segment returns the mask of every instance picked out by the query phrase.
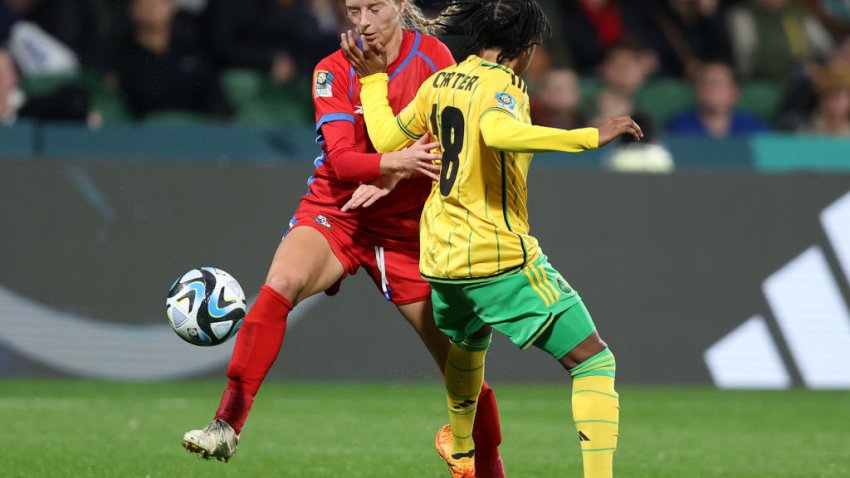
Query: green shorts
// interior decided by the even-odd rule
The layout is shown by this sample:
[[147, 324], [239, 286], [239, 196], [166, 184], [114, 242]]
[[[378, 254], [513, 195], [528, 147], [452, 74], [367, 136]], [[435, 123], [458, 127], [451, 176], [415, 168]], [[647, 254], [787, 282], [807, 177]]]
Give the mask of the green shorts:
[[515, 273], [487, 281], [469, 283], [431, 282], [435, 321], [440, 330], [454, 342], [459, 343], [487, 325], [508, 336], [511, 341], [524, 351], [534, 343], [559, 359], [590, 335], [595, 329], [593, 322], [579, 295], [549, 263], [547, 257], [542, 254], [535, 262]]

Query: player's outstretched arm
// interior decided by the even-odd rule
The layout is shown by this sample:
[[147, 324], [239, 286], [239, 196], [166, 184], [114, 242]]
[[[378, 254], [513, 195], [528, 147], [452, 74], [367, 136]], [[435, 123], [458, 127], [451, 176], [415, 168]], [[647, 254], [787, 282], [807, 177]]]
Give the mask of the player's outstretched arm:
[[569, 130], [532, 125], [521, 122], [509, 114], [493, 109], [482, 115], [480, 122], [480, 128], [485, 143], [492, 148], [505, 151], [533, 153], [557, 151], [570, 152], [579, 152], [603, 146], [621, 134], [630, 133], [638, 140], [644, 136], [638, 125], [628, 117], [612, 118], [608, 120], [599, 128], [585, 128]]
[[531, 125], [518, 120], [509, 114], [498, 110], [494, 109], [482, 114], [480, 121], [480, 128], [483, 139], [487, 146], [494, 149], [505, 151], [531, 153], [556, 151], [573, 152], [578, 152], [598, 147], [598, 130], [594, 128], [587, 128], [572, 130], [567, 130]]
[[629, 116], [620, 116], [606, 119], [599, 127], [599, 147], [604, 146], [623, 134], [631, 135], [636, 141], [640, 141], [644, 135], [639, 125]]

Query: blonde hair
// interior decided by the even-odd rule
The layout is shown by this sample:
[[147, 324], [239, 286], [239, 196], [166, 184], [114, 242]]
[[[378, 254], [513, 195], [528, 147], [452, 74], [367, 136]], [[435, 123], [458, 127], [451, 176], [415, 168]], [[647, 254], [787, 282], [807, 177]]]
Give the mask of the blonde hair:
[[[404, 10], [399, 12], [402, 28], [406, 30], [417, 31], [424, 34], [433, 35], [439, 30], [435, 20], [428, 19], [422, 11], [420, 7], [414, 3], [414, 0], [407, 0]], [[399, 3], [403, 0], [398, 0]]]

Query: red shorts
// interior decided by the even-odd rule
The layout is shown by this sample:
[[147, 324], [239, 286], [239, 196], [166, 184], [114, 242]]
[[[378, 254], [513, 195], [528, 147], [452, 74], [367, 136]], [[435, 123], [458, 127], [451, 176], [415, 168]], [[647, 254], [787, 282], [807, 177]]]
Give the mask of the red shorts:
[[344, 268], [343, 276], [325, 292], [329, 295], [336, 294], [346, 276], [355, 274], [359, 267], [365, 269], [386, 299], [397, 305], [404, 305], [422, 301], [430, 298], [431, 290], [429, 285], [420, 275], [418, 261], [419, 261], [418, 238], [409, 248], [401, 248], [394, 246], [388, 249], [376, 241], [371, 241], [355, 238], [353, 232], [357, 228], [345, 221], [331, 216], [325, 212], [307, 211], [298, 209], [290, 222], [289, 230], [298, 227], [310, 227], [320, 232], [328, 242], [333, 252]]

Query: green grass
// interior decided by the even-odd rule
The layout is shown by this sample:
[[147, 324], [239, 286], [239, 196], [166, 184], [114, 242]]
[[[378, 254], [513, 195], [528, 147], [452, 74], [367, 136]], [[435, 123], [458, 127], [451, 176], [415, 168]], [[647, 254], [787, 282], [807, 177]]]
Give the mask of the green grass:
[[[240, 444], [240, 450], [230, 463], [206, 462], [185, 452], [179, 445], [183, 431], [207, 424], [224, 384], [204, 382], [135, 384], [65, 381], [0, 381], [0, 477], [416, 477], [448, 477], [448, 472], [432, 448], [433, 434], [445, 420], [440, 384], [267, 384], [258, 398]], [[622, 408], [619, 450], [616, 463], [617, 477], [661, 478], [665, 477], [844, 478], [850, 476], [850, 392], [725, 392], [702, 388], [621, 388]], [[568, 387], [495, 383], [503, 420], [503, 455], [510, 478], [582, 477], [578, 441], [569, 416]]]

